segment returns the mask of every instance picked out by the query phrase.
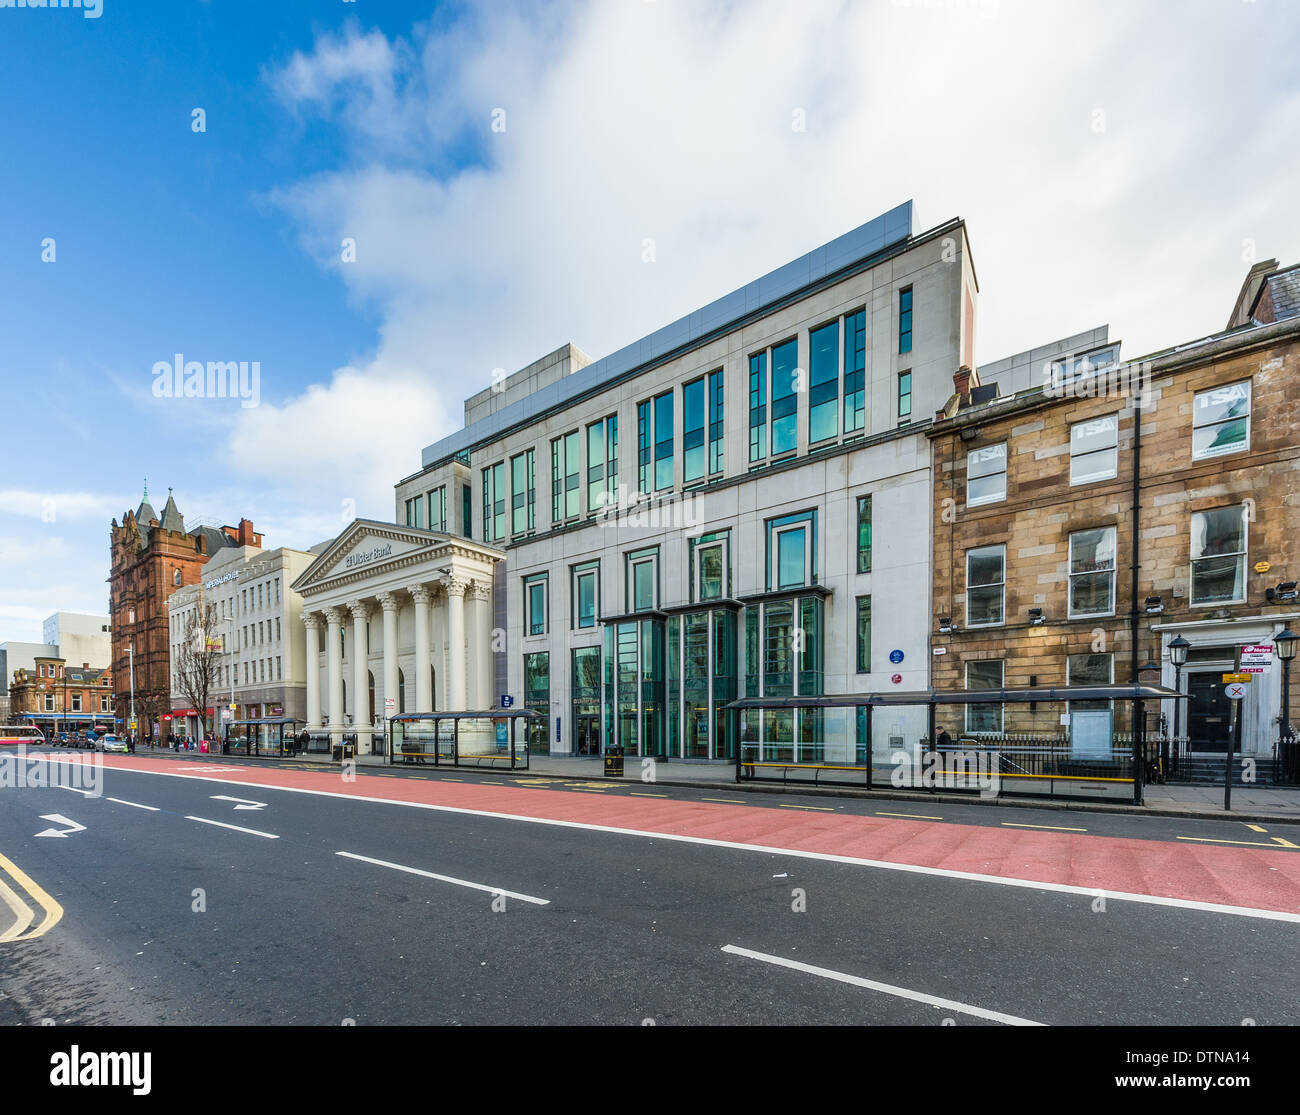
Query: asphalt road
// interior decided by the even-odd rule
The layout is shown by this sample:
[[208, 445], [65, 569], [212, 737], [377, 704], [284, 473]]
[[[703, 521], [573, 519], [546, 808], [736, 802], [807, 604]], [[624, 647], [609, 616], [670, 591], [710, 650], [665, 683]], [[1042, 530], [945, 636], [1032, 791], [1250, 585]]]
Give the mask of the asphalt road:
[[[0, 942], [0, 1020], [68, 1024], [598, 1024], [950, 1024], [1261, 1025], [1300, 1023], [1300, 979], [1293, 962], [1296, 922], [1067, 893], [607, 831], [212, 781], [255, 778], [266, 764], [203, 764], [179, 756], [166, 769], [204, 779], [108, 768], [99, 799], [52, 787], [0, 790], [0, 853], [63, 910], [39, 938]], [[1242, 857], [1300, 854], [1270, 841], [1296, 834], [1280, 825], [1260, 834], [1238, 823], [950, 805], [930, 811], [892, 802], [743, 794], [629, 783], [605, 790], [554, 783], [544, 790], [574, 803], [633, 794], [700, 803], [723, 820], [743, 808], [940, 817], [958, 841], [979, 828], [1032, 824], [1169, 844], [1188, 837], [1219, 841]], [[367, 796], [380, 797], [396, 781], [487, 783], [506, 809], [517, 791], [509, 775], [360, 774]], [[53, 814], [85, 827], [65, 837], [38, 837]], [[11, 876], [0, 875], [33, 911], [31, 933], [46, 919]], [[0, 902], [0, 938], [15, 916]]]

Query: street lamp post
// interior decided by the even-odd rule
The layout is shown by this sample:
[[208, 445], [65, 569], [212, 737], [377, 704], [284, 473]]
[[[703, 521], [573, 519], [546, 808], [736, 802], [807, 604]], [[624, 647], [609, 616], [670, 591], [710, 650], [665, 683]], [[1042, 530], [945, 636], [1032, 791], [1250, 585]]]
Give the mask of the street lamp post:
[[133, 642], [128, 642], [129, 669], [130, 703], [128, 735], [136, 730], [135, 693], [133, 656]]
[[[1169, 650], [1170, 660], [1175, 669], [1175, 683], [1174, 688], [1176, 692], [1181, 692], [1181, 670], [1187, 659], [1191, 643], [1179, 634], [1169, 644]], [[1173, 713], [1173, 738], [1176, 742], [1179, 737], [1181, 701], [1175, 699]], [[1168, 755], [1165, 757], [1165, 770], [1169, 771]]]
[[1291, 663], [1295, 656], [1300, 637], [1290, 630], [1288, 625], [1274, 637], [1276, 651], [1283, 667], [1283, 684], [1279, 736], [1281, 755], [1284, 768], [1293, 779], [1298, 775], [1293, 737], [1290, 722], [1290, 685], [1289, 678]]

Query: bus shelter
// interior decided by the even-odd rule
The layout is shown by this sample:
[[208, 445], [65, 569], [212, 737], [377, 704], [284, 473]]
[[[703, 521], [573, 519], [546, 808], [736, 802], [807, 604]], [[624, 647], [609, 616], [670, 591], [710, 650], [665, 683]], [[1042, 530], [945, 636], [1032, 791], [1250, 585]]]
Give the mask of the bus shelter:
[[500, 767], [512, 770], [529, 770], [529, 755], [526, 732], [518, 723], [536, 720], [540, 714], [528, 709], [494, 708], [480, 711], [405, 713], [388, 718], [386, 728], [386, 748], [389, 764], [430, 764], [434, 766]]
[[304, 722], [291, 718], [260, 718], [225, 722], [222, 743], [222, 754], [258, 757], [284, 757], [298, 754], [299, 725]]
[[1141, 805], [1147, 768], [1159, 760], [1159, 735], [1147, 729], [1147, 707], [1165, 700], [1186, 700], [1186, 695], [1160, 685], [1127, 684], [962, 690], [936, 690], [739, 699], [726, 706], [739, 715], [739, 744], [736, 750], [736, 782], [749, 781], [970, 792], [985, 796], [1013, 795], [1088, 800], [1128, 800]]

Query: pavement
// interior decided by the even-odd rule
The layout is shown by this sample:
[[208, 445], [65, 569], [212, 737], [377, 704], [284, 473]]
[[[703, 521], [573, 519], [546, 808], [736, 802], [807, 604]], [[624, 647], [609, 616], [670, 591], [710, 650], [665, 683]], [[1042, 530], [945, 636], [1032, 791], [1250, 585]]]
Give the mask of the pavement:
[[[913, 802], [936, 801], [976, 802], [1014, 808], [1129, 813], [1174, 817], [1216, 817], [1239, 821], [1264, 821], [1300, 823], [1300, 787], [1236, 786], [1231, 791], [1231, 810], [1224, 811], [1223, 786], [1148, 783], [1144, 789], [1144, 805], [1138, 806], [1127, 800], [1101, 801], [1004, 795], [986, 799], [970, 793], [897, 789], [889, 785], [891, 768], [877, 767], [873, 774], [876, 786], [869, 790], [848, 785], [816, 786], [770, 782], [735, 782], [734, 765], [714, 762], [667, 761], [654, 760], [653, 781], [663, 785], [691, 786], [750, 793], [791, 793], [836, 796], [845, 795]], [[596, 780], [604, 779], [603, 758], [532, 756], [527, 772], [537, 777]], [[625, 760], [625, 781], [642, 780], [642, 760], [633, 757]], [[360, 755], [357, 768], [390, 768], [384, 756]], [[328, 756], [295, 756], [293, 764], [332, 766]], [[184, 757], [217, 761], [222, 757], [183, 752]], [[169, 751], [141, 748], [139, 754], [175, 754]], [[389, 769], [408, 770], [407, 764], [395, 764]]]
[[[0, 881], [27, 916], [14, 924], [0, 905], [0, 1004], [20, 1021], [65, 1024], [625, 1024], [1300, 1025], [1300, 971], [1290, 962], [1300, 911], [1300, 844], [1265, 827], [1224, 820], [1078, 812], [1048, 817], [969, 800], [909, 809], [878, 797], [718, 792], [711, 786], [586, 779], [572, 762], [567, 780], [532, 772], [361, 769], [355, 773], [282, 761], [211, 760], [160, 753], [102, 757], [102, 794], [29, 784], [0, 792]], [[72, 756], [54, 753], [29, 765], [66, 774]]]

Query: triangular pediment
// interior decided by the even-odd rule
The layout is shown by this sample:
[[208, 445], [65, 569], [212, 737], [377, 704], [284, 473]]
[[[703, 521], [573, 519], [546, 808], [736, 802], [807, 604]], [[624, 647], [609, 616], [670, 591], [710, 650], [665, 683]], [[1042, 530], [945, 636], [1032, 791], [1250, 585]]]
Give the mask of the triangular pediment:
[[450, 539], [448, 534], [361, 519], [352, 522], [307, 568], [291, 585], [291, 589], [300, 593], [322, 586], [340, 577], [381, 568], [386, 564], [402, 561], [423, 553], [431, 554], [445, 547]]

